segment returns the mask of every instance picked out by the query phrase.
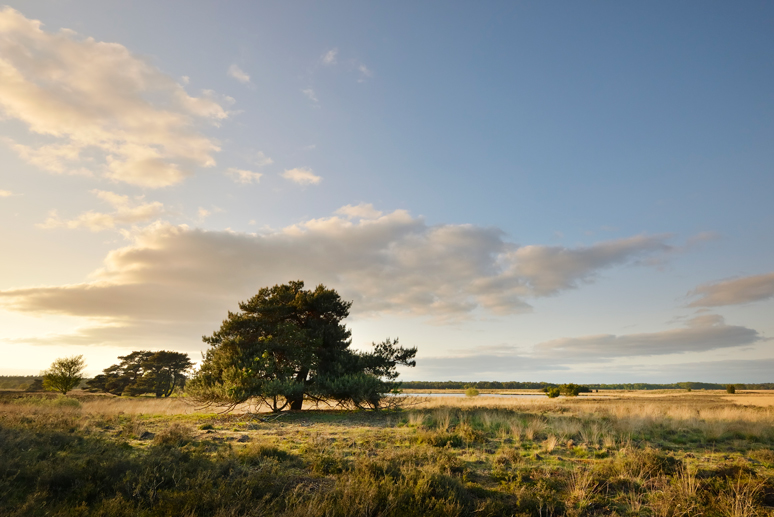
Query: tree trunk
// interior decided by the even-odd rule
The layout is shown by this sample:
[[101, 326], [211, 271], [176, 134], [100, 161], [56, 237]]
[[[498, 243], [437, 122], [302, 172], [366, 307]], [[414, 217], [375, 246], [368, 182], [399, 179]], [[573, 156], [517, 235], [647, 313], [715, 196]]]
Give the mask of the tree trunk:
[[[304, 394], [302, 389], [302, 392], [298, 396], [288, 399], [290, 403], [290, 410], [302, 410], [303, 398]], [[308, 368], [302, 368], [297, 375], [296, 380], [300, 384], [304, 385], [309, 371]]]

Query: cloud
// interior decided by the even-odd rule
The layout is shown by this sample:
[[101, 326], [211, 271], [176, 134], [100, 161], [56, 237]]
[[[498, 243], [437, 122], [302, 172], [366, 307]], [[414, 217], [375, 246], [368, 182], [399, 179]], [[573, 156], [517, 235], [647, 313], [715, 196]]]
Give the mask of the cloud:
[[373, 77], [374, 73], [363, 64], [358, 65], [358, 70], [361, 74], [359, 80], [358, 78], [358, 82], [364, 82], [364, 81]]
[[302, 167], [303, 168], [297, 168], [286, 170], [281, 174], [282, 177], [300, 185], [319, 184], [323, 179], [319, 176], [315, 175], [311, 169]]
[[[89, 191], [105, 202], [113, 206], [116, 211], [109, 213], [104, 213], [88, 211], [71, 220], [64, 220], [59, 217], [56, 211], [52, 211], [46, 221], [36, 226], [43, 228], [62, 228], [74, 229], [84, 227], [95, 232], [114, 228], [119, 225], [135, 224], [150, 221], [163, 215], [165, 211], [163, 204], [159, 202], [139, 203], [133, 202], [128, 196], [120, 195], [109, 191], [94, 190]], [[141, 195], [138, 199], [142, 199]]]
[[328, 51], [321, 56], [320, 60], [323, 65], [333, 65], [337, 63], [337, 58], [338, 50], [339, 49], [335, 48]]
[[728, 326], [722, 317], [717, 315], [702, 315], [689, 320], [684, 328], [652, 333], [645, 333], [622, 335], [601, 335], [572, 338], [562, 338], [541, 343], [535, 346], [534, 355], [568, 359], [586, 359], [590, 362], [600, 358], [662, 355], [689, 352], [701, 352], [723, 348], [751, 345], [764, 339], [756, 330], [740, 326]]
[[244, 84], [249, 84], [251, 81], [249, 75], [243, 71], [240, 67], [233, 63], [229, 68], [227, 73], [231, 77]]
[[77, 145], [69, 144], [52, 144], [33, 147], [20, 144], [8, 138], [1, 139], [24, 160], [33, 165], [47, 171], [59, 174], [63, 174], [87, 176], [93, 176], [92, 172], [84, 167], [79, 166], [81, 159], [82, 148]]
[[495, 314], [514, 314], [532, 310], [524, 298], [543, 296], [546, 291], [533, 287], [549, 283], [553, 292], [578, 287], [580, 278], [590, 282], [599, 270], [629, 261], [634, 261], [645, 253], [660, 253], [661, 246], [644, 238], [601, 243], [589, 249], [625, 248], [613, 257], [601, 253], [595, 262], [585, 259], [589, 252], [567, 249], [567, 256], [581, 256], [581, 265], [563, 268], [564, 280], [560, 282], [548, 263], [544, 269], [529, 268], [530, 276], [515, 281], [513, 272], [518, 270], [519, 246], [505, 241], [501, 230], [470, 225], [428, 225], [421, 219], [400, 210], [373, 218], [349, 219], [350, 214], [365, 212], [366, 205], [341, 209], [346, 216], [314, 219], [279, 230], [258, 234], [204, 230], [158, 222], [132, 231], [130, 245], [111, 251], [90, 282], [71, 285], [23, 288], [0, 291], [0, 308], [36, 314], [52, 313], [93, 319], [101, 324], [142, 325], [148, 322], [182, 326], [195, 322], [216, 325], [226, 312], [264, 286], [302, 278], [310, 287], [322, 283], [339, 291], [345, 299], [354, 301], [353, 314], [361, 317], [385, 313], [428, 317], [439, 322], [469, 318], [476, 309]]
[[9, 197], [13, 195], [14, 194], [10, 191], [4, 190], [0, 190], [0, 197]]
[[522, 291], [538, 296], [550, 296], [568, 288], [577, 287], [578, 283], [592, 282], [598, 270], [643, 258], [649, 258], [669, 253], [673, 248], [664, 242], [672, 235], [663, 234], [653, 236], [641, 235], [628, 238], [607, 241], [585, 247], [569, 248], [562, 246], [523, 246], [507, 252], [505, 259], [508, 268], [500, 280], [513, 287], [521, 287]]
[[312, 88], [308, 88], [303, 90], [302, 89], [302, 93], [310, 100], [315, 103], [318, 103], [319, 101], [314, 90]]
[[200, 97], [191, 97], [180, 84], [119, 44], [78, 37], [73, 31], [65, 30], [53, 33], [43, 31], [39, 21], [28, 19], [10, 7], [0, 9], [0, 113], [25, 124], [36, 141], [28, 145], [6, 140], [26, 161], [51, 172], [85, 174], [98, 171], [112, 179], [140, 186], [156, 188], [178, 183], [198, 166], [209, 167], [216, 165], [212, 155], [220, 149], [214, 142], [197, 131], [196, 126], [203, 122], [215, 124], [229, 116], [223, 105], [231, 99], [219, 99], [212, 91], [204, 91]]
[[265, 155], [263, 151], [258, 151], [252, 160], [252, 162], [258, 166], [258, 167], [262, 167], [270, 165], [274, 163], [273, 159]]
[[700, 298], [689, 304], [688, 307], [712, 307], [741, 304], [764, 300], [774, 297], [774, 273], [757, 275], [711, 283], [701, 285], [689, 293], [689, 296], [700, 296]]
[[229, 168], [225, 174], [231, 177], [235, 182], [243, 184], [247, 184], [258, 183], [263, 174], [262, 173], [254, 172], [247, 170], [238, 169], [234, 168]]
[[347, 205], [340, 208], [335, 211], [336, 214], [343, 215], [350, 219], [354, 218], [367, 219], [375, 219], [382, 216], [383, 212], [376, 210], [371, 203], [369, 204], [362, 203], [357, 205]]

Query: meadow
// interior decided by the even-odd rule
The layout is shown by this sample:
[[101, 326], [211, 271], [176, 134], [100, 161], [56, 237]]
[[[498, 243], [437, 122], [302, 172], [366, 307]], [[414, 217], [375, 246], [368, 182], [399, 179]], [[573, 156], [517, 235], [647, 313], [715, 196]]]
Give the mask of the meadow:
[[526, 397], [411, 397], [403, 409], [386, 411], [342, 411], [321, 408], [274, 414], [244, 408], [230, 415], [199, 411], [183, 398], [124, 398], [75, 392], [67, 397], [7, 391], [0, 396], [0, 515], [191, 516], [465, 516], [761, 516], [774, 514], [774, 395], [764, 392], [666, 391], [593, 393], [574, 398]]

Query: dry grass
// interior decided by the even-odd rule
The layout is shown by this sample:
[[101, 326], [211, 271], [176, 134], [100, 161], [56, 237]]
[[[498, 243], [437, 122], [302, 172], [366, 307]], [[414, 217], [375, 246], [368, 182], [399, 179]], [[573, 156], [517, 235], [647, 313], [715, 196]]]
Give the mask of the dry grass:
[[[770, 515], [774, 500], [774, 411], [760, 404], [738, 405], [721, 393], [666, 393], [616, 394], [605, 397], [549, 398], [427, 398], [418, 406], [396, 412], [301, 411], [265, 419], [265, 415], [202, 413], [180, 399], [79, 397], [79, 404], [0, 402], [0, 464], [9, 466], [0, 473], [0, 515], [43, 515], [43, 507], [52, 514], [93, 515], [331, 515], [498, 515], [737, 516]], [[89, 478], [82, 465], [103, 465], [102, 453], [114, 455], [115, 470], [106, 471], [105, 480]], [[68, 478], [88, 491], [68, 499], [55, 495]], [[176, 491], [185, 491], [185, 512], [169, 501], [183, 501]], [[94, 511], [80, 511], [74, 506], [88, 499]], [[128, 490], [123, 500], [110, 499], [122, 490]], [[215, 505], [207, 497], [220, 497]], [[270, 501], [260, 494], [273, 494]]]

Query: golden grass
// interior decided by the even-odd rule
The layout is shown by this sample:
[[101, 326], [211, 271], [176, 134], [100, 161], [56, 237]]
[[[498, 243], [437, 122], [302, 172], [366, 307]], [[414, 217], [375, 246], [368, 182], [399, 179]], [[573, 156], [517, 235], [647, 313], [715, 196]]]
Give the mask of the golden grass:
[[[349, 497], [344, 489], [363, 481], [363, 492], [354, 495], [371, 504], [376, 486], [418, 490], [425, 486], [429, 502], [445, 486], [454, 493], [470, 493], [468, 515], [543, 515], [561, 501], [563, 515], [600, 515], [598, 508], [615, 508], [613, 515], [732, 515], [737, 516], [772, 515], [762, 503], [765, 494], [774, 494], [774, 407], [745, 403], [752, 398], [765, 398], [768, 394], [740, 395], [745, 404], [718, 392], [666, 392], [646, 394], [620, 392], [599, 396], [548, 398], [459, 397], [417, 398], [415, 404], [400, 412], [318, 411], [286, 412], [275, 417], [213, 414], [211, 409], [200, 411], [182, 398], [159, 399], [78, 395], [79, 407], [0, 403], [0, 429], [35, 429], [38, 434], [54, 428], [131, 445], [131, 453], [139, 458], [147, 452], [150, 461], [167, 448], [232, 461], [218, 473], [244, 468], [248, 480], [261, 465], [274, 466], [279, 473], [293, 472], [288, 486], [300, 486], [297, 516], [321, 504], [314, 494], [324, 494], [338, 482], [337, 499]], [[33, 436], [16, 432], [6, 436]], [[358, 514], [330, 512], [326, 515]]]

